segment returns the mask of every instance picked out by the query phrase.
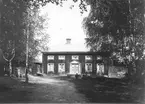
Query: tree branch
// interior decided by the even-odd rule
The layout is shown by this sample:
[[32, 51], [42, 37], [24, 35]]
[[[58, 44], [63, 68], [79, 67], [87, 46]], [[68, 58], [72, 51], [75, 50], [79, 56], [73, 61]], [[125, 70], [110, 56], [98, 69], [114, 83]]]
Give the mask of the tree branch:
[[8, 59], [3, 55], [4, 60], [8, 61], [12, 61], [15, 56], [15, 49], [13, 49], [12, 53], [14, 53], [12, 57], [10, 57], [12, 58], [8, 60]]
[[14, 53], [12, 57], [9, 61], [12, 61], [15, 56], [15, 50], [14, 48], [12, 53]]
[[5, 59], [7, 58], [3, 55], [4, 60], [9, 61], [8, 59]]

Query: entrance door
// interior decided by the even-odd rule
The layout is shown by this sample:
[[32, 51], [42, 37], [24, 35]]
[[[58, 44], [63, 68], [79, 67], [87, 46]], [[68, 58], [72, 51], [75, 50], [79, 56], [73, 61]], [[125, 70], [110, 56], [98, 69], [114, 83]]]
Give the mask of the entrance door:
[[75, 61], [74, 63], [74, 61], [70, 63], [70, 74], [77, 74], [75, 73], [80, 74], [81, 74], [81, 72], [80, 63]]

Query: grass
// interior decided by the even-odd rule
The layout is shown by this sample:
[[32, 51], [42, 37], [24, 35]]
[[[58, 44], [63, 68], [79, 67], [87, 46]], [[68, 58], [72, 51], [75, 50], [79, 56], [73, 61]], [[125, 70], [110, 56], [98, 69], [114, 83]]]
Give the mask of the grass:
[[[66, 97], [70, 93], [59, 90], [60, 86], [63, 90], [70, 91], [65, 89], [69, 86], [68, 85], [75, 88], [77, 93], [84, 95], [87, 100], [87, 102], [96, 103], [114, 103], [118, 102], [123, 103], [139, 103], [145, 101], [144, 95], [144, 90], [143, 86], [140, 86], [135, 84], [131, 84], [124, 80], [119, 79], [101, 78], [95, 78], [77, 79], [66, 76], [54, 76], [56, 77], [50, 76], [52, 77], [48, 77], [44, 78], [45, 80], [49, 79], [48, 84], [44, 83], [25, 83], [15, 79], [7, 77], [0, 77], [0, 102], [6, 102], [4, 103], [15, 102], [21, 102], [25, 103], [32, 102], [55, 102], [56, 97], [58, 99], [62, 97]], [[58, 86], [51, 84], [49, 84], [53, 82], [53, 83], [56, 82]], [[65, 87], [63, 88], [62, 84], [65, 84]], [[74, 95], [69, 95], [70, 96], [72, 96], [73, 101]], [[57, 95], [61, 93], [61, 97]]]
[[66, 80], [75, 84], [75, 86], [78, 92], [83, 94], [88, 98], [90, 102], [105, 103], [109, 102], [112, 103], [120, 102], [121, 103], [136, 103], [143, 102], [144, 99], [145, 101], [144, 94], [144, 90], [143, 86], [132, 84], [128, 83], [128, 81], [122, 79], [108, 78], [102, 78], [100, 77], [96, 78], [92, 78], [80, 79], [68, 78], [67, 76], [65, 77], [55, 77], [55, 78], [63, 80]]

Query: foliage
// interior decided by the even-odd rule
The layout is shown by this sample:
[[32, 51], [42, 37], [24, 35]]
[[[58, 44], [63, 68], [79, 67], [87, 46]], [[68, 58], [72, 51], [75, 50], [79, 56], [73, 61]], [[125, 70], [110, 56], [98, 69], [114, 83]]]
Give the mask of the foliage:
[[[46, 22], [45, 16], [43, 16], [43, 17], [39, 15], [39, 9], [33, 6], [30, 7], [32, 8], [27, 8], [27, 12], [25, 13], [25, 17], [24, 21], [25, 19], [24, 23], [26, 27], [25, 30], [26, 33], [24, 34], [29, 35], [29, 40], [28, 38], [29, 43], [28, 48], [29, 46], [29, 63], [30, 63], [35, 60], [35, 58], [38, 54], [39, 53], [42, 51], [47, 50], [48, 52], [48, 45], [47, 47], [48, 40], [49, 38], [47, 32], [46, 34], [46, 29], [48, 29], [44, 26]], [[45, 45], [42, 44], [47, 44]]]
[[2, 27], [1, 25], [0, 44], [0, 48], [3, 50], [4, 56], [6, 60], [6, 61], [10, 61], [11, 62], [15, 56], [20, 56], [21, 53], [20, 52], [23, 52], [23, 49], [25, 49], [24, 43], [23, 38], [24, 40], [24, 37], [21, 30], [22, 30], [23, 26], [21, 23], [22, 19], [22, 15], [23, 11], [25, 11], [23, 2], [21, 1], [16, 1], [18, 2], [10, 0], [9, 0], [5, 0], [1, 3], [3, 3], [2, 7], [1, 7], [3, 11], [1, 13], [1, 23]]
[[135, 69], [135, 70], [137, 74], [139, 70], [141, 70], [139, 75], [137, 76], [141, 76], [141, 72], [142, 74], [144, 68], [137, 63], [140, 61], [144, 61], [144, 56], [145, 56], [144, 52], [145, 48], [145, 32], [144, 28], [145, 24], [145, 9], [144, 4], [145, 6], [145, 1], [143, 0], [93, 0], [89, 1], [89, 0], [86, 2], [91, 6], [91, 10], [89, 15], [88, 17], [84, 19], [84, 27], [86, 30], [87, 37], [86, 41], [88, 45], [91, 49], [93, 51], [108, 51], [112, 52], [112, 58], [119, 61], [124, 63], [125, 64], [129, 67], [129, 71]]
[[[4, 55], [6, 58], [6, 59], [10, 60], [15, 53], [15, 56], [13, 60], [12, 59], [13, 64], [22, 65], [26, 66], [25, 65], [26, 53], [26, 30], [28, 29], [28, 25], [31, 25], [29, 29], [30, 30], [29, 39], [29, 58], [30, 60], [28, 61], [32, 61], [38, 52], [38, 51], [40, 52], [37, 47], [47, 49], [47, 47], [43, 47], [41, 44], [43, 43], [42, 38], [43, 38], [45, 37], [45, 43], [48, 38], [46, 38], [48, 34], [44, 34], [46, 33], [42, 31], [44, 28], [43, 23], [45, 22], [45, 18], [39, 16], [38, 12], [39, 12], [37, 7], [34, 8], [34, 7], [31, 2], [26, 2], [22, 0], [3, 0], [3, 4], [2, 7], [3, 11], [1, 13], [2, 17], [1, 18], [1, 25], [2, 25], [0, 37], [0, 47], [3, 51]], [[36, 34], [37, 35], [44, 35], [39, 39], [35, 39]], [[31, 13], [31, 17], [28, 18], [28, 12]]]

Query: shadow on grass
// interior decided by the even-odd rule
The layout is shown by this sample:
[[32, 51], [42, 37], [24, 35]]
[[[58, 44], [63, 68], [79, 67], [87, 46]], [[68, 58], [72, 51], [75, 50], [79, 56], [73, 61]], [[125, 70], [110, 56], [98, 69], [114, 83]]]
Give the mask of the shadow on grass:
[[83, 94], [88, 98], [89, 102], [96, 103], [119, 103], [135, 103], [139, 102], [140, 97], [142, 93], [142, 90], [133, 89], [132, 86], [133, 85], [128, 84], [128, 81], [120, 79], [99, 77], [98, 78], [94, 78], [78, 79], [70, 78], [66, 76], [67, 77], [56, 77], [57, 79], [66, 80], [70, 82], [74, 83], [75, 86], [78, 92]]
[[33, 91], [31, 90], [37, 85], [35, 84], [21, 82], [12, 78], [8, 77], [4, 77], [0, 79], [1, 80], [0, 87], [0, 103], [17, 103], [19, 102], [26, 103], [32, 100], [30, 96], [31, 96]]

